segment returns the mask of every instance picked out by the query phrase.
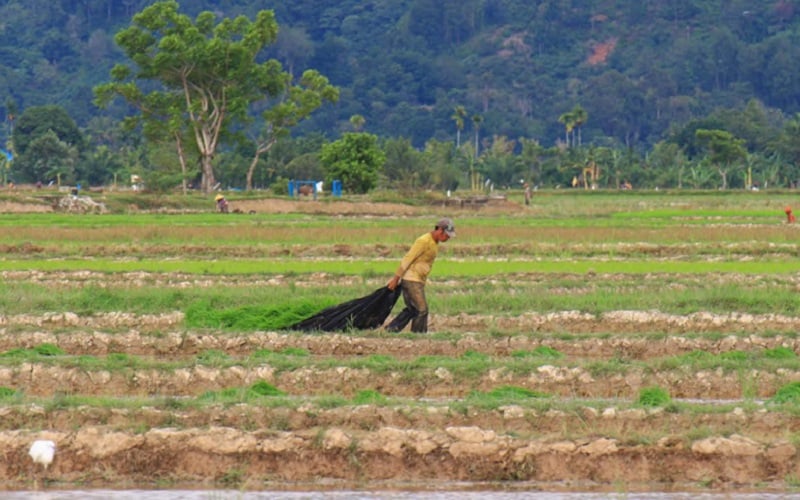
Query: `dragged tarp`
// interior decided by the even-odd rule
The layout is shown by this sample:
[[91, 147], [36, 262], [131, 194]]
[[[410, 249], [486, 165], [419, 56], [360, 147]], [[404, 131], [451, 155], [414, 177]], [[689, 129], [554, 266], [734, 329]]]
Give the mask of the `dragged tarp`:
[[391, 312], [401, 293], [401, 287], [397, 286], [394, 291], [383, 287], [366, 296], [348, 301], [338, 305], [330, 307], [308, 318], [285, 328], [290, 330], [313, 331], [344, 331], [350, 329], [372, 329], [381, 327]]

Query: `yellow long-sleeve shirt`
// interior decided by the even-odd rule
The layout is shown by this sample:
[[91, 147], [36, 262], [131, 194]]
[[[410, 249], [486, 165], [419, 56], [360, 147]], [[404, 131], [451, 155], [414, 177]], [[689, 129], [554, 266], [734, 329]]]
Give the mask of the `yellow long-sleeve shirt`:
[[426, 283], [428, 275], [431, 271], [433, 263], [436, 258], [438, 251], [438, 243], [429, 232], [418, 238], [403, 258], [397, 271], [396, 275], [407, 281]]

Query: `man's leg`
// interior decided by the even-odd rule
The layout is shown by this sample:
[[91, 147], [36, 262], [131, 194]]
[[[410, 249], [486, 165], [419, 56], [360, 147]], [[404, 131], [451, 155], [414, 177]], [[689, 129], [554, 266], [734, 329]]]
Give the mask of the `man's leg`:
[[412, 331], [417, 331], [414, 325], [417, 324], [421, 312], [419, 308], [419, 299], [421, 296], [423, 309], [425, 314], [425, 329], [423, 332], [427, 330], [427, 306], [424, 295], [424, 285], [417, 282], [403, 281], [400, 285], [402, 290], [405, 307], [390, 323], [385, 329], [390, 332], [398, 332], [403, 330], [409, 322], [413, 320], [412, 325]]
[[428, 307], [424, 291], [425, 284], [417, 282], [410, 282], [408, 287], [404, 287], [404, 300], [416, 311], [416, 315], [412, 318], [411, 331], [417, 333], [427, 333]]

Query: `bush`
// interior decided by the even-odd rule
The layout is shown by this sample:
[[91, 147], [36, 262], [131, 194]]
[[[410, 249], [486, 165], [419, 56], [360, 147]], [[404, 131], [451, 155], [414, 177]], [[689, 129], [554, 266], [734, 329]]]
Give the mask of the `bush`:
[[662, 407], [666, 406], [672, 401], [668, 391], [662, 388], [654, 386], [652, 387], [644, 388], [640, 390], [638, 398], [638, 404], [642, 406], [651, 407]]
[[776, 404], [796, 404], [800, 403], [800, 382], [793, 382], [781, 387], [769, 401]]

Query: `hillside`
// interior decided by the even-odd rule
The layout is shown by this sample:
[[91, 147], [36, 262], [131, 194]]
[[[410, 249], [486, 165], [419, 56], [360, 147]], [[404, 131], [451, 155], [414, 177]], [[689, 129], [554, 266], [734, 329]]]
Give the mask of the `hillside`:
[[[300, 128], [302, 132], [319, 131], [331, 138], [347, 128], [351, 115], [364, 115], [369, 131], [381, 136], [408, 137], [419, 148], [429, 139], [451, 140], [457, 134], [452, 110], [462, 105], [467, 113], [462, 135], [469, 138], [494, 136], [528, 137], [550, 147], [566, 133], [558, 118], [578, 104], [589, 114], [580, 131], [584, 142], [646, 148], [664, 137], [671, 126], [707, 116], [714, 108], [741, 108], [753, 98], [789, 117], [800, 110], [800, 75], [794, 62], [799, 56], [797, 5], [789, 0], [757, 2], [711, 0], [618, 2], [607, 0], [571, 0], [528, 2], [521, 0], [300, 0], [293, 2], [233, 0], [226, 2], [183, 0], [181, 10], [192, 15], [207, 9], [227, 18], [242, 14], [252, 17], [260, 9], [274, 9], [281, 27], [281, 37], [265, 57], [275, 57], [296, 75], [308, 67], [318, 69], [342, 89], [339, 105], [325, 107]], [[110, 68], [123, 57], [112, 37], [130, 23], [131, 16], [153, 1], [69, 0], [9, 0], [0, 7], [0, 86], [5, 97], [0, 114], [4, 120], [30, 106], [61, 104], [79, 125], [97, 135], [108, 129], [108, 119], [119, 119], [126, 112], [121, 107], [104, 113], [92, 105], [92, 87], [108, 80]]]

